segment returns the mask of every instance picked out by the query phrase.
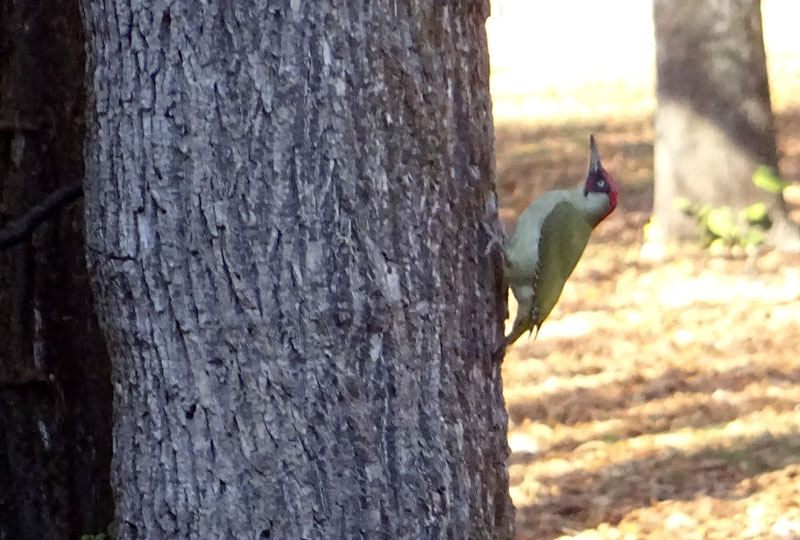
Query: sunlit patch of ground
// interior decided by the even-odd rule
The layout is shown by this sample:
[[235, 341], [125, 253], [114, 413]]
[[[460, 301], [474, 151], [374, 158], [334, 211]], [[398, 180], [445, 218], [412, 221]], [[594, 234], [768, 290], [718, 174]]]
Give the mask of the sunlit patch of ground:
[[[603, 162], [621, 183], [620, 207], [597, 231], [556, 307], [535, 341], [524, 337], [506, 353], [503, 370], [509, 425], [511, 495], [517, 507], [518, 540], [565, 538], [596, 539], [800, 539], [800, 257], [766, 252], [715, 257], [686, 245], [656, 263], [641, 256], [642, 230], [652, 210], [652, 43], [627, 44], [630, 35], [643, 40], [649, 29], [623, 33], [624, 26], [636, 26], [650, 3], [631, 0], [589, 3], [594, 19], [610, 12], [619, 28], [586, 45], [583, 27], [557, 21], [557, 17], [581, 13], [585, 0], [557, 2], [516, 1], [528, 19], [514, 11], [515, 0], [500, 0], [506, 7], [489, 31], [504, 42], [493, 45], [493, 87], [495, 100], [497, 177], [501, 219], [510, 231], [518, 214], [544, 190], [575, 186], [586, 175], [588, 133], [596, 133]], [[800, 182], [800, 46], [796, 36], [798, 1], [763, 0], [782, 174]], [[566, 43], [573, 48], [561, 61], [553, 56]], [[504, 28], [501, 17], [518, 22]]]
[[749, 538], [800, 538], [800, 401], [800, 258], [768, 253], [752, 259], [714, 258], [692, 248], [658, 264], [640, 262], [636, 256], [638, 245], [601, 242], [591, 244], [536, 342], [523, 337], [507, 354], [503, 369], [509, 424], [511, 494], [518, 509], [518, 539], [555, 538], [572, 532], [582, 538], [663, 538], [738, 538], [747, 529]]

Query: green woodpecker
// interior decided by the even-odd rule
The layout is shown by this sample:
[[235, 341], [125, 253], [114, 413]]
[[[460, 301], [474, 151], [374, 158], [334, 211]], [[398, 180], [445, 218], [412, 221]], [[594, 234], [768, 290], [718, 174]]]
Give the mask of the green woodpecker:
[[616, 182], [602, 166], [593, 136], [590, 136], [590, 161], [588, 174], [584, 186], [571, 190], [554, 190], [545, 193], [537, 199], [520, 215], [513, 233], [505, 248], [505, 277], [518, 303], [518, 309], [511, 332], [506, 338], [506, 345], [510, 345], [527, 331], [538, 330], [555, 305], [568, 278], [582, 255], [591, 233], [596, 226], [616, 208], [618, 193]]

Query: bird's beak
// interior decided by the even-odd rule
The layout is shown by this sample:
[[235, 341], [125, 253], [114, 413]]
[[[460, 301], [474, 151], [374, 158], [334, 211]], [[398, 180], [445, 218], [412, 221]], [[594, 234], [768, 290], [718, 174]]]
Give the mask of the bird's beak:
[[596, 145], [595, 140], [593, 135], [590, 135], [590, 161], [589, 172], [597, 172], [603, 169], [602, 167], [598, 151]]

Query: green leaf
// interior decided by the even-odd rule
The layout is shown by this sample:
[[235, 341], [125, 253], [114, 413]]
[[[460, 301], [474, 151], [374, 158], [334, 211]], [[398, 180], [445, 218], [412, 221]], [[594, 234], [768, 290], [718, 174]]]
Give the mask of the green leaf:
[[725, 252], [728, 246], [727, 242], [722, 238], [715, 238], [708, 246], [709, 251], [716, 254], [720, 254]]
[[678, 210], [683, 212], [688, 215], [694, 215], [697, 213], [694, 205], [687, 199], [683, 197], [679, 197], [674, 200], [673, 204], [674, 208]]
[[758, 187], [772, 193], [777, 194], [781, 192], [792, 183], [783, 179], [776, 175], [771, 168], [765, 165], [759, 165], [753, 175], [753, 183]]
[[767, 206], [762, 202], [757, 202], [741, 210], [739, 216], [743, 219], [752, 224], [764, 222], [768, 216]]
[[657, 218], [654, 214], [647, 223], [643, 227], [643, 235], [645, 241], [658, 241], [662, 238], [662, 233], [660, 225], [658, 222]]
[[727, 205], [722, 207], [710, 209], [707, 216], [707, 227], [710, 232], [719, 237], [726, 238], [733, 236], [735, 229], [735, 223], [732, 209]]
[[747, 232], [747, 235], [745, 239], [745, 246], [759, 246], [763, 244], [766, 237], [766, 233], [761, 229], [757, 227], [750, 227]]

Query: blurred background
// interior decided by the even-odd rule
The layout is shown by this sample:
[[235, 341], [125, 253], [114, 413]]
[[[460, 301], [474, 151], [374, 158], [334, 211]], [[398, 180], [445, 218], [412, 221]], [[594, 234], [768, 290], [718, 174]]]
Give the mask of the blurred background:
[[800, 538], [800, 261], [796, 223], [800, 220], [800, 8], [798, 0], [603, 0], [493, 0], [488, 27], [496, 133], [497, 185], [503, 222], [510, 231], [518, 214], [542, 191], [579, 185], [586, 177], [589, 133], [595, 133], [604, 165], [621, 184], [619, 208], [597, 230], [537, 340], [522, 338], [507, 353], [502, 372], [509, 415], [510, 475], [519, 539], [584, 538]]

